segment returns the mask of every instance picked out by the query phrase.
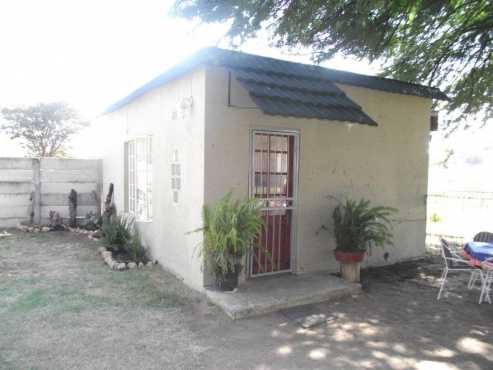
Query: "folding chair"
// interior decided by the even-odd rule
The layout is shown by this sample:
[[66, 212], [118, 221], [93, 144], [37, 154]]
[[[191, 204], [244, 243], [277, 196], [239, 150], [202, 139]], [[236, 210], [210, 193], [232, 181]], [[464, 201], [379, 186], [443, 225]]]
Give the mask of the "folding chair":
[[473, 239], [474, 242], [480, 242], [493, 243], [493, 233], [483, 231], [476, 234]]
[[465, 272], [471, 274], [468, 284], [468, 289], [472, 288], [477, 280], [480, 279], [483, 284], [483, 280], [484, 281], [482, 272], [480, 268], [477, 268], [470, 265], [467, 260], [466, 260], [451, 250], [447, 241], [441, 238], [441, 253], [444, 263], [443, 271], [441, 277], [442, 282], [440, 288], [437, 298], [438, 301], [441, 297], [447, 278], [449, 272]]
[[492, 288], [493, 280], [493, 258], [490, 258], [484, 261], [483, 261], [481, 265], [484, 271], [485, 271], [482, 280], [481, 294], [479, 300], [480, 305], [484, 300], [491, 304], [491, 298], [489, 294]]

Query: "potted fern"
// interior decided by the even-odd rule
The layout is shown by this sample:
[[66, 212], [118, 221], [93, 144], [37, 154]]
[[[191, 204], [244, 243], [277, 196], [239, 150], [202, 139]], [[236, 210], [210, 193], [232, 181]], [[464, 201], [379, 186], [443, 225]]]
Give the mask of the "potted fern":
[[214, 274], [217, 288], [224, 291], [233, 290], [238, 286], [238, 278], [243, 266], [244, 258], [255, 246], [255, 242], [261, 230], [263, 223], [260, 213], [260, 203], [256, 200], [237, 201], [232, 198], [232, 194], [228, 193], [213, 206], [203, 205], [203, 227], [196, 231], [202, 231], [204, 237], [202, 247], [200, 251], [204, 263]]
[[333, 228], [336, 242], [335, 259], [341, 263], [341, 274], [344, 279], [355, 282], [360, 280], [360, 263], [363, 259], [365, 254], [370, 246], [384, 247], [387, 244], [392, 245], [392, 223], [391, 216], [397, 212], [395, 208], [380, 206], [372, 206], [369, 200], [363, 199], [356, 201], [347, 199], [343, 202], [336, 199], [338, 203], [334, 210], [332, 215], [333, 223]]

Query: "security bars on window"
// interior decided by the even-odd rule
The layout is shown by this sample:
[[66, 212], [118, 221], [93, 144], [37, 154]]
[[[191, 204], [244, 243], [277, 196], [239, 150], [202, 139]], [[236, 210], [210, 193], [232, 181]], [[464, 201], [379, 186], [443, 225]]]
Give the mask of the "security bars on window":
[[127, 172], [128, 176], [128, 211], [135, 216], [137, 221], [148, 221], [152, 219], [152, 137], [148, 136], [143, 138], [138, 138], [127, 142], [127, 164], [128, 168]]

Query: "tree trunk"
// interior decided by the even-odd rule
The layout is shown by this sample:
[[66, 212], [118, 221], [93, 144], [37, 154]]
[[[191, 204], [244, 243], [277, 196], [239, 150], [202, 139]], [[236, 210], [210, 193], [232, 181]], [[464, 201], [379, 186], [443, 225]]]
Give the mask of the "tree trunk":
[[77, 192], [73, 189], [71, 189], [69, 196], [69, 226], [73, 228], [77, 226], [76, 218], [77, 212]]
[[108, 193], [106, 197], [104, 208], [103, 219], [103, 223], [107, 223], [111, 221], [112, 216], [116, 213], [116, 208], [113, 202], [113, 197], [114, 187], [113, 183], [110, 183]]

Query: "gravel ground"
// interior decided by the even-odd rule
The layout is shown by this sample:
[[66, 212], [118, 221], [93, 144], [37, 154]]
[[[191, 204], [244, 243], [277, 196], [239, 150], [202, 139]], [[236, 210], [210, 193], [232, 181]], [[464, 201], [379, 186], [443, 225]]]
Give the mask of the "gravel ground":
[[291, 369], [493, 369], [493, 305], [477, 305], [478, 291], [466, 291], [464, 279], [452, 279], [448, 292], [439, 303], [435, 299], [439, 265], [430, 260], [371, 270], [363, 274], [365, 292], [358, 297], [312, 306], [308, 310], [327, 314], [333, 319], [313, 329], [301, 329], [286, 312], [233, 322], [203, 299], [201, 295], [185, 287], [180, 281], [157, 266], [144, 269], [121, 272], [110, 271], [102, 262], [96, 251], [99, 244], [82, 235], [60, 232], [30, 234], [14, 232], [10, 237], [0, 237], [0, 369], [253, 369], [258, 370]]

